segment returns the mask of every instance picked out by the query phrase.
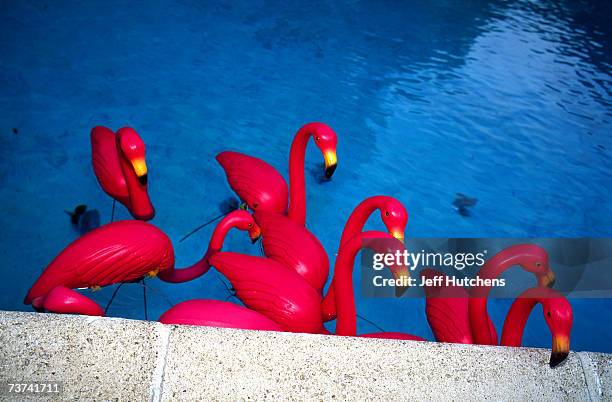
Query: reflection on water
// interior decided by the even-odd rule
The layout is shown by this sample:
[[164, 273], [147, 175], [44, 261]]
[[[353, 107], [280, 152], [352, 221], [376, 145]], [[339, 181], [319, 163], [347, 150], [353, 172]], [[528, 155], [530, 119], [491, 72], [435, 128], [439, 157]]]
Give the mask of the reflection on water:
[[[453, 1], [384, 3], [365, 1], [283, 3], [268, 1], [250, 3], [193, 1], [122, 4], [112, 2], [87, 2], [71, 5], [37, 2], [0, 2], [0, 270], [0, 279], [13, 287], [0, 295], [0, 308], [20, 309], [24, 292], [51, 258], [75, 237], [63, 211], [83, 202], [101, 212], [103, 222], [110, 217], [111, 203], [98, 187], [90, 168], [88, 130], [95, 124], [136, 127], [148, 144], [151, 196], [158, 212], [154, 222], [174, 240], [179, 265], [191, 263], [201, 255], [212, 229], [207, 228], [183, 243], [176, 242], [192, 228], [216, 215], [219, 202], [231, 195], [213, 155], [228, 148], [262, 157], [285, 173], [291, 136], [301, 124], [312, 119], [329, 122], [339, 134], [339, 166], [333, 181], [321, 184], [315, 170], [322, 161], [312, 148], [307, 154], [308, 224], [333, 258], [343, 223], [354, 206], [367, 195], [386, 193], [400, 198], [410, 210], [408, 236], [610, 236], [612, 228], [612, 206], [608, 201], [612, 187], [611, 140], [612, 125], [610, 1]], [[358, 310], [387, 329], [428, 335], [421, 304], [411, 301], [359, 300]], [[196, 297], [226, 298], [229, 293], [220, 281], [211, 275], [189, 284], [173, 286], [150, 280], [149, 316], [156, 317], [172, 303]], [[590, 315], [594, 305], [576, 301], [575, 347], [585, 349], [609, 350], [605, 332]], [[142, 288], [136, 284], [123, 286], [111, 311], [113, 315], [142, 317]], [[533, 319], [524, 341], [541, 347], [549, 341], [542, 320]], [[258, 253], [242, 236], [231, 234], [226, 244], [229, 251]], [[453, 204], [459, 193], [478, 200], [467, 217], [459, 214]], [[507, 305], [491, 304], [497, 322], [501, 322]], [[92, 296], [104, 306], [112, 292], [110, 288]], [[606, 301], [598, 309], [612, 310]]]
[[[486, 221], [475, 221], [473, 226], [460, 228], [478, 234], [508, 231], [534, 236], [538, 233], [571, 234], [608, 234], [612, 215], [608, 207], [600, 204], [611, 183], [608, 149], [610, 122], [609, 75], [598, 68], [607, 65], [599, 43], [585, 37], [585, 32], [572, 26], [570, 17], [553, 13], [554, 9], [535, 8], [527, 4], [513, 4], [507, 7], [494, 8], [466, 53], [458, 56], [443, 49], [433, 49], [434, 56], [407, 64], [387, 75], [384, 106], [393, 113], [377, 128], [398, 133], [395, 144], [403, 149], [404, 169], [418, 181], [418, 194], [427, 185], [430, 197], [414, 197], [423, 201], [423, 207], [442, 212], [453, 190], [468, 190], [482, 199]], [[441, 221], [426, 218], [431, 225], [427, 232], [438, 231]], [[601, 180], [584, 179], [594, 174]], [[572, 216], [572, 225], [567, 223], [567, 216]]]

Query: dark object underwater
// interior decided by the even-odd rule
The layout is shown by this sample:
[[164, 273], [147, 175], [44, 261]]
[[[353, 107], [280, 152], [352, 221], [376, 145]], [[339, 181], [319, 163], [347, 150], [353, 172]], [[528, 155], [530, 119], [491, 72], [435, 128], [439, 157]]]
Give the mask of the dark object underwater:
[[71, 223], [78, 231], [82, 235], [86, 233], [99, 227], [100, 225], [100, 215], [98, 209], [88, 210], [86, 205], [81, 204], [76, 207], [73, 212], [65, 211], [70, 217]]
[[219, 203], [219, 209], [221, 213], [226, 214], [230, 213], [231, 212], [240, 208], [240, 204], [239, 200], [233, 197], [231, 197]]
[[452, 204], [461, 216], [467, 217], [471, 215], [470, 208], [474, 207], [477, 203], [479, 199], [467, 197], [466, 195], [460, 193], [456, 193], [457, 198], [452, 202]]

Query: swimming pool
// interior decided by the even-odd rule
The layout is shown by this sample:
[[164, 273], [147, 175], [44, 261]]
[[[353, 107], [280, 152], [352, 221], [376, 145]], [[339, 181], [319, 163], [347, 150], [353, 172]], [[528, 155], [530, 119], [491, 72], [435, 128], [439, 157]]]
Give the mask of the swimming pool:
[[[131, 2], [22, 2], [0, 3], [0, 255], [0, 309], [29, 310], [22, 303], [25, 292], [49, 261], [77, 236], [63, 211], [82, 203], [101, 211], [103, 223], [109, 220], [112, 202], [98, 187], [90, 165], [89, 130], [95, 125], [134, 126], [147, 143], [151, 197], [158, 213], [152, 222], [173, 238], [178, 266], [190, 263], [202, 255], [213, 227], [208, 227], [181, 244], [177, 240], [194, 227], [219, 213], [219, 204], [232, 194], [213, 155], [228, 148], [263, 158], [285, 174], [292, 135], [305, 121], [320, 120], [329, 123], [340, 136], [338, 169], [331, 183], [317, 183], [321, 158], [311, 147], [307, 154], [308, 225], [333, 257], [343, 224], [353, 207], [366, 196], [382, 193], [399, 197], [411, 213], [406, 235], [413, 237], [544, 237], [611, 236], [612, 204], [608, 202], [612, 185], [612, 122], [610, 5], [603, 1], [582, 2], [476, 1], [403, 2], [292, 2], [291, 6], [278, 2]], [[388, 331], [406, 331], [432, 339], [424, 317], [423, 300], [360, 299], [357, 310]], [[612, 351], [607, 335], [612, 328], [610, 300], [572, 300], [575, 318], [572, 345], [575, 350]], [[173, 303], [197, 297], [226, 298], [228, 293], [215, 271], [191, 283], [171, 286], [152, 279], [147, 282], [148, 314], [154, 320]], [[108, 314], [134, 318], [143, 318], [142, 288], [137, 284], [123, 286]], [[539, 312], [534, 313], [523, 339], [526, 345], [550, 346], [550, 338]], [[451, 204], [458, 192], [480, 200], [469, 217], [460, 216]], [[227, 250], [257, 253], [240, 234], [230, 234]], [[489, 308], [499, 326], [509, 303], [493, 300]], [[92, 295], [104, 307], [113, 291], [111, 287]], [[361, 321], [360, 331], [374, 331], [368, 323]], [[130, 217], [120, 206], [118, 218]], [[376, 220], [369, 227], [382, 228]]]

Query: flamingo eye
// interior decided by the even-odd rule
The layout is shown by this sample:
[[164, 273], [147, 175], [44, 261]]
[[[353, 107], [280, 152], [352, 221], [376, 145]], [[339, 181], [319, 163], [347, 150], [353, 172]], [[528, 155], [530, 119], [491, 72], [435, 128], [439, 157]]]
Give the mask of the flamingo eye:
[[258, 207], [258, 203], [254, 203], [253, 206], [254, 209]]
[[549, 317], [550, 319], [551, 315], [551, 314], [549, 310], [546, 314], [548, 318]]
[[252, 222], [251, 224], [250, 222], [248, 225], [249, 228], [252, 228], [253, 226]]
[[319, 136], [315, 136], [315, 141], [319, 141], [320, 139], [320, 137]]
[[386, 211], [385, 214], [388, 218], [390, 215], [389, 211]]
[[541, 267], [542, 263], [540, 262], [536, 262], [535, 265], [537, 267]]

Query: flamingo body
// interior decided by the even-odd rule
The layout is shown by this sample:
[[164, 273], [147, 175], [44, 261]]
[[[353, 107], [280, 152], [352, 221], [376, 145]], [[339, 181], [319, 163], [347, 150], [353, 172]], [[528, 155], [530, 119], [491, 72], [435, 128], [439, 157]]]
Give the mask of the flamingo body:
[[[428, 322], [436, 339], [438, 342], [471, 344], [475, 343], [470, 325], [468, 302], [469, 298], [469, 293], [465, 288], [458, 286], [425, 286], [426, 300], [426, 314]], [[432, 269], [425, 269], [420, 274], [426, 278], [431, 279], [444, 274]], [[498, 339], [497, 331], [491, 319], [487, 316], [488, 325], [491, 339]]]
[[286, 216], [262, 211], [258, 211], [254, 215], [256, 222], [261, 227], [264, 252], [270, 258], [295, 271], [318, 292], [322, 292], [329, 275], [329, 260], [323, 247], [316, 237], [302, 225], [296, 223]]
[[36, 299], [46, 296], [50, 291], [59, 286], [72, 289], [107, 285], [139, 279], [148, 273], [166, 270], [174, 265], [174, 254], [170, 239], [158, 228], [148, 223], [134, 220], [112, 222], [82, 236], [66, 247], [45, 269], [26, 295], [24, 303], [29, 305]]
[[231, 252], [219, 252], [214, 254], [209, 258], [209, 262], [228, 279], [236, 291], [236, 295], [247, 307], [264, 315], [281, 326], [284, 331], [296, 332], [319, 333], [322, 327], [320, 308], [321, 296], [301, 277], [294, 271], [269, 258], [257, 257]]
[[[455, 343], [474, 344], [469, 323], [468, 304], [468, 293], [463, 287], [455, 286], [425, 286], [426, 300], [426, 316], [433, 333], [438, 342]], [[426, 269], [421, 272], [422, 276], [429, 279], [443, 275], [433, 269]]]
[[95, 175], [104, 191], [110, 196], [125, 205], [129, 205], [129, 194], [124, 176], [121, 167], [117, 149], [115, 133], [105, 127], [98, 126], [91, 130], [92, 159], [92, 163]]
[[261, 314], [247, 308], [232, 303], [215, 300], [196, 299], [190, 300], [177, 304], [167, 311], [160, 317], [159, 322], [166, 324], [192, 325], [257, 330], [281, 331], [281, 327], [273, 321]]
[[284, 179], [276, 169], [263, 160], [240, 153], [231, 151], [227, 151], [217, 154], [216, 159], [225, 171], [229, 185], [238, 196], [254, 211], [268, 211], [286, 215], [288, 202], [288, 186]]

